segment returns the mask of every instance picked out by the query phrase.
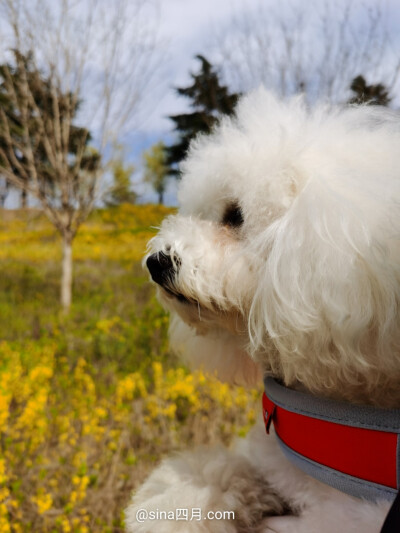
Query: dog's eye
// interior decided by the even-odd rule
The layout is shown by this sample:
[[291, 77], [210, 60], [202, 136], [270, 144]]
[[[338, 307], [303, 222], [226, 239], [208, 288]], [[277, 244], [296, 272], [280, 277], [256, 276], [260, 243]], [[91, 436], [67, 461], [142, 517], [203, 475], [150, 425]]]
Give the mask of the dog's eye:
[[228, 205], [224, 213], [222, 221], [222, 225], [227, 225], [233, 227], [240, 227], [244, 221], [242, 211], [240, 207], [237, 203], [233, 203]]

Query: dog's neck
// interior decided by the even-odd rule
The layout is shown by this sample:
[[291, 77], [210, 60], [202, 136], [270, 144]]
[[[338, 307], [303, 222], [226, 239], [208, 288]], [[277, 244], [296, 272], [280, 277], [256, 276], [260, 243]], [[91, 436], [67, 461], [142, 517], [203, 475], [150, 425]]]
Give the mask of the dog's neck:
[[[264, 376], [268, 375], [279, 380], [286, 386], [298, 391], [307, 392], [319, 397], [348, 402], [357, 405], [370, 405], [378, 407], [395, 409], [400, 408], [400, 364], [390, 370], [382, 365], [380, 369], [377, 363], [374, 371], [366, 365], [364, 372], [354, 370], [350, 365], [345, 370], [338, 364], [339, 371], [335, 372], [334, 365], [331, 369], [323, 361], [329, 361], [329, 356], [309, 357], [299, 357], [295, 353], [292, 358], [287, 355], [282, 356], [272, 342], [265, 351], [253, 355], [260, 365]], [[376, 360], [380, 361], [377, 355]], [[307, 360], [307, 365], [303, 362]]]
[[298, 380], [288, 383], [283, 380], [281, 376], [273, 376], [285, 383], [285, 385], [296, 391], [309, 393], [322, 398], [329, 398], [334, 400], [345, 401], [357, 405], [370, 405], [385, 408], [390, 408], [394, 409], [400, 407], [400, 401], [399, 380], [392, 380], [383, 379], [376, 382], [382, 384], [373, 389], [367, 390], [363, 384], [356, 385], [347, 383], [343, 383], [341, 387], [340, 384], [337, 389], [333, 389], [321, 387], [309, 388]]
[[330, 385], [322, 379], [317, 376], [315, 380], [310, 380], [306, 383], [299, 379], [291, 372], [286, 371], [281, 366], [276, 364], [272, 366], [264, 363], [262, 366], [264, 376], [268, 375], [280, 381], [286, 386], [294, 390], [301, 392], [306, 392], [322, 398], [329, 398], [334, 400], [345, 401], [357, 405], [370, 405], [378, 407], [395, 409], [400, 407], [400, 372], [391, 376], [379, 375], [377, 373], [372, 381], [370, 376], [357, 376], [357, 379], [345, 379], [338, 376], [331, 380]]

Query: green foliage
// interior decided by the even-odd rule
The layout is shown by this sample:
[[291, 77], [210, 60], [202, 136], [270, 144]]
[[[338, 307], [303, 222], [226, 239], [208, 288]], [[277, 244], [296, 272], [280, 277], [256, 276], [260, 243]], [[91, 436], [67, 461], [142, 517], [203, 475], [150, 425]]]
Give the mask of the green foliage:
[[150, 184], [157, 193], [158, 194], [159, 204], [163, 204], [163, 197], [166, 187], [168, 175], [168, 168], [167, 164], [165, 146], [163, 142], [159, 142], [147, 151], [143, 155], [145, 166], [144, 181]]
[[365, 79], [361, 74], [352, 80], [350, 88], [354, 95], [349, 101], [350, 104], [360, 104], [367, 103], [371, 105], [375, 105], [388, 106], [392, 99], [389, 95], [388, 89], [382, 84], [372, 84], [368, 85]]
[[117, 147], [117, 156], [112, 163], [112, 169], [113, 183], [105, 198], [105, 204], [109, 206], [116, 206], [124, 203], [133, 204], [137, 201], [137, 195], [133, 189], [132, 190], [131, 178], [135, 171], [135, 167], [132, 165], [125, 165], [123, 158], [123, 152], [122, 147]]
[[179, 95], [190, 99], [190, 106], [194, 110], [190, 113], [175, 115], [169, 117], [174, 123], [175, 130], [179, 136], [175, 144], [167, 147], [167, 163], [170, 175], [178, 175], [177, 165], [183, 160], [186, 154], [191, 140], [199, 133], [208, 134], [223, 115], [232, 115], [240, 94], [230, 93], [227, 87], [221, 84], [219, 74], [206, 58], [200, 54], [195, 57], [201, 62], [200, 72], [196, 74], [190, 73], [193, 82], [190, 86], [176, 89]]

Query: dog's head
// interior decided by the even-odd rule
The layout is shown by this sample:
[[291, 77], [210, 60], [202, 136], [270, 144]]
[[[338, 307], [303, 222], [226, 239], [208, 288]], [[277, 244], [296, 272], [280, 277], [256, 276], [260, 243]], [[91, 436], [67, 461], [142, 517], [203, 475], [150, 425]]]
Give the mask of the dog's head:
[[196, 138], [182, 167], [183, 175], [179, 191], [180, 213], [166, 219], [157, 235], [151, 242], [146, 262], [152, 278], [158, 284], [160, 301], [174, 314], [171, 335], [173, 344], [191, 360], [215, 369], [226, 379], [254, 381], [263, 371], [280, 377], [289, 385], [301, 383], [308, 389], [330, 395], [377, 403], [387, 393], [392, 399], [400, 377], [400, 323], [399, 316], [400, 282], [400, 129], [398, 116], [370, 107], [330, 109], [321, 105], [310, 111], [299, 97], [284, 103], [262, 89], [240, 101], [235, 119], [225, 118], [212, 135]]

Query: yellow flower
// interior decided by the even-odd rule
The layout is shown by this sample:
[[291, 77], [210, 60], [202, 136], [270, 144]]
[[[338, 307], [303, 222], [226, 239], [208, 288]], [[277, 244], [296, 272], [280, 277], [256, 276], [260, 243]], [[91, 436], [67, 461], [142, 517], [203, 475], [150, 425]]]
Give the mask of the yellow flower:
[[172, 419], [175, 417], [177, 408], [176, 404], [169, 404], [168, 406], [163, 409], [162, 414], [168, 418]]
[[107, 410], [102, 407], [96, 407], [94, 411], [95, 415], [100, 419], [105, 419], [107, 416], [108, 415]]
[[7, 479], [6, 473], [5, 460], [2, 458], [0, 458], [0, 484], [4, 483]]
[[107, 335], [109, 335], [111, 331], [114, 327], [116, 325], [121, 321], [120, 317], [116, 316], [111, 318], [99, 320], [96, 324], [96, 328], [103, 333]]
[[153, 372], [154, 390], [156, 395], [160, 394], [162, 389], [163, 381], [163, 371], [162, 364], [159, 362], [153, 362], [152, 366]]
[[30, 372], [29, 377], [30, 381], [34, 382], [41, 381], [51, 378], [53, 374], [53, 369], [46, 366], [37, 366]]
[[9, 489], [6, 487], [4, 487], [0, 489], [0, 501], [4, 502], [10, 495]]
[[42, 514], [49, 510], [52, 506], [53, 502], [52, 496], [50, 494], [43, 492], [32, 498], [33, 504], [34, 502], [37, 506], [39, 514]]
[[72, 531], [70, 523], [67, 518], [63, 518], [61, 522], [61, 525], [63, 533], [69, 533]]

